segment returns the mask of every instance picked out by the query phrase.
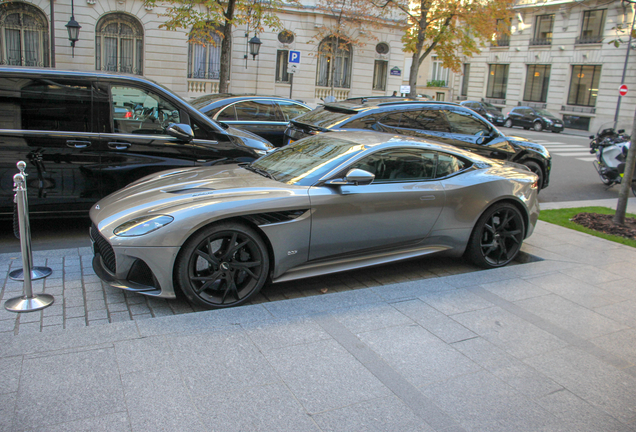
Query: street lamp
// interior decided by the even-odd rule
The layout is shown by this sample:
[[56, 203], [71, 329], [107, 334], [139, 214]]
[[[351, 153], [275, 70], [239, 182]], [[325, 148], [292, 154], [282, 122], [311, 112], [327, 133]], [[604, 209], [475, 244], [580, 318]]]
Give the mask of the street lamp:
[[74, 50], [75, 44], [79, 39], [79, 31], [81, 27], [78, 22], [74, 18], [74, 3], [72, 0], [72, 13], [71, 18], [66, 25], [69, 39], [71, 43], [72, 51], [72, 57], [74, 57]]
[[253, 61], [255, 58], [259, 53], [260, 47], [262, 44], [261, 40], [256, 36], [253, 37], [253, 38], [249, 40], [249, 47], [250, 53], [253, 57]]

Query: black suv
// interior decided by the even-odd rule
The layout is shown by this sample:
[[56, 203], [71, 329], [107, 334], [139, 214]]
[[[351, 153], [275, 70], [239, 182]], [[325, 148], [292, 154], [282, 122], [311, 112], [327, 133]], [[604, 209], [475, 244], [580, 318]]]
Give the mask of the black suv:
[[326, 104], [291, 121], [285, 133], [288, 143], [310, 135], [336, 130], [347, 129], [371, 130], [420, 137], [456, 146], [495, 159], [507, 160], [523, 164], [539, 176], [539, 188], [546, 188], [549, 183], [551, 164], [551, 156], [544, 146], [519, 137], [506, 137], [494, 126], [474, 111], [454, 103], [446, 102], [415, 102], [403, 101], [374, 103], [369, 101], [360, 104], [343, 102]]
[[514, 126], [518, 126], [522, 127], [526, 130], [532, 128], [536, 131], [546, 130], [555, 133], [559, 133], [564, 130], [564, 125], [561, 119], [557, 118], [554, 114], [544, 109], [540, 109], [527, 106], [519, 106], [512, 109], [505, 120], [504, 126], [510, 128]]
[[471, 109], [479, 114], [488, 120], [492, 123], [500, 126], [504, 124], [504, 116], [501, 110], [497, 107], [487, 102], [475, 101], [469, 100], [460, 102], [460, 105], [464, 106]]
[[51, 69], [0, 67], [0, 202], [0, 218], [13, 214], [13, 177], [17, 172], [16, 163], [21, 160], [26, 161], [28, 200], [31, 215], [85, 215], [94, 202], [133, 181], [157, 171], [176, 168], [244, 162], [252, 160], [274, 148], [265, 140], [250, 133], [218, 124], [163, 87], [139, 76], [93, 72], [62, 71]]

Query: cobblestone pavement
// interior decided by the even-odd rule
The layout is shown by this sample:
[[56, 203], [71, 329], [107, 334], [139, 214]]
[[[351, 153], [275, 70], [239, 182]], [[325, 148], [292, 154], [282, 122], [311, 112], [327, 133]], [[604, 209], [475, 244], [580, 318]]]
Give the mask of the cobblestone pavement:
[[[92, 253], [90, 247], [33, 252], [34, 266], [46, 266], [53, 270], [49, 277], [31, 282], [34, 294], [45, 292], [55, 297], [54, 304], [40, 311], [16, 314], [0, 307], [0, 333], [23, 334], [37, 332], [46, 332], [75, 327], [94, 326], [115, 322], [146, 319], [194, 312], [202, 309], [191, 305], [183, 298], [172, 300], [158, 299], [117, 289], [101, 282], [92, 269]], [[462, 259], [440, 258], [423, 258], [416, 260], [391, 264], [353, 271], [266, 286], [252, 303], [258, 303], [338, 292], [415, 280], [465, 273], [478, 269]], [[22, 267], [21, 254], [0, 254], [0, 274], [2, 285], [0, 300], [3, 305], [6, 300], [23, 295], [24, 283], [9, 278], [9, 272]]]

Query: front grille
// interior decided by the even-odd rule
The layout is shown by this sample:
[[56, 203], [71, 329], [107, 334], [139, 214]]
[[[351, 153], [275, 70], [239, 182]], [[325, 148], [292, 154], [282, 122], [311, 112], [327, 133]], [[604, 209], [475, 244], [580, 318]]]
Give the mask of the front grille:
[[102, 258], [104, 264], [109, 271], [114, 274], [116, 271], [116, 259], [114, 251], [112, 247], [107, 240], [102, 237], [97, 228], [93, 223], [90, 230], [90, 236], [94, 243], [94, 249], [95, 254], [99, 254]]

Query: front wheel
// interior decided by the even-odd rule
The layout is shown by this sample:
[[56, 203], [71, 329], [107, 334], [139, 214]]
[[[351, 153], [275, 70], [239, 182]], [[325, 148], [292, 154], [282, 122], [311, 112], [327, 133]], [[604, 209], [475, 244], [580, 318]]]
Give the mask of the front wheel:
[[534, 123], [533, 128], [535, 131], [539, 132], [543, 130], [543, 126], [541, 122], [538, 121]]
[[507, 119], [504, 123], [504, 127], [511, 128], [513, 127], [513, 124], [511, 120], [509, 119]]
[[523, 241], [525, 230], [523, 218], [519, 210], [513, 205], [509, 203], [498, 203], [486, 210], [479, 219], [472, 232], [466, 252], [466, 256], [476, 265], [485, 268], [495, 268], [505, 266], [515, 258], [519, 252]]
[[242, 224], [229, 222], [212, 225], [198, 232], [185, 243], [177, 258], [175, 276], [176, 282], [191, 303], [206, 308], [223, 308], [237, 306], [246, 302], [258, 293], [268, 279], [269, 261], [267, 247], [259, 235], [251, 228]]
[[538, 191], [540, 191], [542, 187], [543, 183], [543, 174], [542, 170], [540, 166], [537, 162], [531, 161], [527, 161], [523, 163], [523, 164], [531, 170], [529, 171], [531, 171], [538, 176]]

